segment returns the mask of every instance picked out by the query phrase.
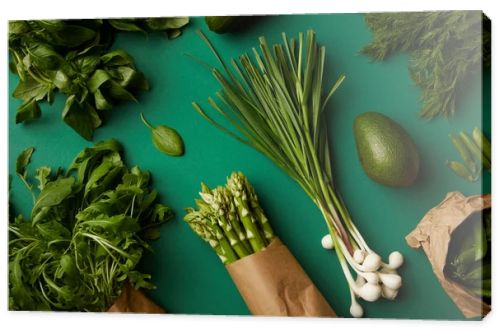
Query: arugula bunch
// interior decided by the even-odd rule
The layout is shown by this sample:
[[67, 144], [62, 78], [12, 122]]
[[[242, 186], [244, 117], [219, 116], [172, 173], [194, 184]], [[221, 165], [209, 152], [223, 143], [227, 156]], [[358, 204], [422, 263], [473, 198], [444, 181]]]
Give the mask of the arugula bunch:
[[34, 202], [30, 218], [26, 219], [20, 215], [9, 223], [9, 308], [15, 310], [38, 310], [105, 311], [119, 295], [124, 281], [128, 280], [137, 288], [155, 288], [148, 280], [150, 276], [135, 269], [145, 250], [151, 249], [145, 240], [159, 237], [158, 226], [174, 217], [171, 208], [157, 202], [157, 192], [149, 187], [150, 175], [136, 167], [128, 169], [121, 158], [122, 147], [116, 140], [107, 140], [85, 149], [76, 158], [65, 173], [61, 168], [54, 172], [48, 167], [38, 167], [35, 177], [38, 181], [38, 191], [33, 190], [27, 168], [33, 149], [27, 149], [19, 156], [16, 171], [34, 194]]
[[421, 101], [423, 105], [420, 113], [422, 117], [430, 119], [440, 115], [447, 117], [455, 113], [459, 96], [466, 88], [466, 84], [471, 74], [479, 72], [483, 64], [489, 66], [491, 54], [491, 30], [490, 21], [478, 11], [438, 11], [432, 12], [369, 13], [365, 15], [365, 21], [368, 27], [373, 33], [373, 39], [371, 43], [363, 48], [362, 52], [376, 61], [383, 61], [399, 52], [407, 52], [410, 56], [409, 68], [411, 77], [415, 83], [422, 91]]
[[59, 20], [13, 21], [9, 22], [9, 48], [12, 58], [11, 69], [19, 76], [20, 80], [13, 96], [23, 101], [16, 114], [16, 124], [41, 117], [41, 110], [38, 104], [42, 101], [53, 102], [55, 92], [59, 91], [68, 96], [62, 112], [62, 119], [85, 139], [91, 140], [95, 129], [102, 124], [102, 112], [111, 109], [119, 101], [136, 101], [136, 94], [140, 91], [149, 89], [148, 82], [142, 73], [136, 69], [134, 59], [124, 50], [110, 50], [117, 31], [164, 31], [172, 38], [179, 36], [182, 27], [189, 22], [189, 18], [153, 18], [147, 19], [81, 20]]

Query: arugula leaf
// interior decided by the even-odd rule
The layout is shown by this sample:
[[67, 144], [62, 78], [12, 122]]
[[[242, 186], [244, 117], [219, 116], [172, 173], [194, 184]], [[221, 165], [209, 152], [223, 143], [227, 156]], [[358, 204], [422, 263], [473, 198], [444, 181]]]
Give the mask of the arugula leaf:
[[51, 170], [49, 167], [41, 167], [36, 170], [36, 174], [35, 178], [37, 179], [39, 183], [38, 188], [39, 190], [43, 190], [49, 180], [50, 180]]
[[75, 180], [72, 176], [67, 178], [59, 178], [54, 181], [47, 183], [41, 192], [36, 201], [34, 205], [32, 211], [34, 215], [43, 207], [48, 207], [55, 206], [59, 204], [72, 194], [73, 187], [75, 183]]
[[35, 148], [33, 147], [29, 147], [21, 152], [17, 158], [16, 163], [16, 172], [19, 177], [27, 184], [28, 172], [27, 167], [29, 164], [32, 156], [35, 150]]

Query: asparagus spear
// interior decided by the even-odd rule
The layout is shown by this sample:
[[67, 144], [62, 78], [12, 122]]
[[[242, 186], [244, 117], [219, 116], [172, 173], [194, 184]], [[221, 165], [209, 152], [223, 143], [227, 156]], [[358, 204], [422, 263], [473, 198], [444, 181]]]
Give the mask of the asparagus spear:
[[491, 144], [490, 142], [479, 128], [475, 127], [472, 133], [472, 136], [477, 146], [481, 149], [482, 153], [483, 163], [485, 168], [491, 170]]
[[257, 220], [261, 227], [264, 232], [264, 237], [269, 241], [275, 238], [274, 233], [269, 221], [259, 203], [257, 195], [253, 187], [249, 182], [247, 178], [240, 172], [239, 177], [244, 179], [245, 183], [244, 185], [249, 198], [251, 208], [255, 215]]
[[463, 141], [467, 147], [474, 157], [481, 164], [486, 168], [490, 168], [489, 163], [489, 162], [484, 156], [480, 146], [476, 145], [476, 144], [469, 135], [462, 131], [460, 135]]
[[227, 205], [227, 211], [229, 222], [241, 241], [250, 252], [252, 249], [250, 243], [246, 237], [245, 229], [240, 222], [237, 210], [233, 200], [232, 195], [229, 191], [225, 191], [223, 195], [225, 196], [225, 201]]
[[233, 196], [236, 207], [241, 221], [246, 230], [248, 239], [255, 253], [256, 252], [262, 250], [265, 246], [264, 240], [255, 223], [256, 219], [252, 217], [250, 209], [247, 200], [248, 198], [245, 186], [245, 182], [241, 176], [237, 173], [233, 173], [228, 180], [227, 185]]
[[482, 167], [491, 171], [491, 145], [488, 139], [484, 135], [480, 129], [476, 127], [473, 131], [471, 136], [462, 131], [458, 135], [450, 134], [449, 136], [453, 144], [463, 160], [465, 164], [455, 161], [447, 161], [446, 164], [458, 175], [472, 182], [478, 180], [481, 175]]
[[466, 166], [470, 171], [472, 175], [475, 175], [478, 168], [477, 167], [476, 161], [474, 159], [473, 152], [471, 152], [461, 136], [453, 135], [455, 134], [450, 134], [449, 136], [453, 144], [466, 164]]
[[194, 232], [200, 236], [204, 240], [209, 243], [219, 256], [221, 260], [224, 264], [230, 263], [235, 261], [239, 258], [231, 246], [230, 242], [226, 238], [224, 234], [214, 221], [212, 217], [205, 216], [203, 212], [197, 211], [191, 208], [187, 208], [188, 213], [184, 218]]
[[250, 250], [241, 242], [240, 238], [235, 231], [232, 226], [228, 221], [226, 217], [228, 210], [223, 194], [226, 189], [222, 187], [218, 187], [213, 190], [211, 194], [207, 193], [200, 193], [205, 202], [210, 205], [214, 218], [218, 224], [223, 230], [228, 241], [240, 258], [244, 257], [250, 254]]

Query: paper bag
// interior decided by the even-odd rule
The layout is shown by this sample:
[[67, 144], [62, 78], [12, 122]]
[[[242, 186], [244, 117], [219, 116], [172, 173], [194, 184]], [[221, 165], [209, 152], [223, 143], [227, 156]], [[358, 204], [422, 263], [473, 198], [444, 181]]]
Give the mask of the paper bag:
[[120, 296], [116, 300], [113, 305], [109, 308], [107, 312], [130, 313], [154, 313], [152, 314], [166, 313], [163, 309], [146, 296], [143, 292], [139, 290], [134, 288], [129, 282], [126, 282], [123, 287]]
[[227, 269], [249, 309], [253, 315], [280, 316], [336, 317], [335, 313], [286, 246], [276, 237], [267, 248], [261, 251], [241, 259], [226, 266]]
[[490, 311], [491, 307], [482, 301], [481, 298], [471, 294], [459, 284], [446, 278], [444, 274], [444, 270], [446, 263], [450, 241], [450, 237], [454, 230], [464, 222], [471, 214], [491, 207], [491, 195], [476, 196], [466, 197], [462, 194], [458, 192], [449, 192], [442, 202], [428, 212], [423, 218], [417, 226], [406, 238], [408, 245], [413, 248], [418, 248], [422, 247], [430, 262], [433, 270], [443, 288], [461, 311], [466, 318], [484, 316]]

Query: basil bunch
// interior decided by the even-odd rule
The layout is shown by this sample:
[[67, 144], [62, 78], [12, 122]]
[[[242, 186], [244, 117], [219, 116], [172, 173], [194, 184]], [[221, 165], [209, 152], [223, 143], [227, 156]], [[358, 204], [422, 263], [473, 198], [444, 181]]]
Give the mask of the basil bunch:
[[189, 18], [159, 18], [155, 19], [89, 20], [60, 20], [14, 21], [9, 22], [9, 48], [12, 60], [11, 69], [19, 76], [20, 80], [13, 96], [23, 101], [16, 114], [16, 124], [41, 117], [40, 101], [45, 101], [52, 104], [56, 90], [68, 96], [62, 112], [62, 119], [85, 139], [91, 140], [95, 129], [102, 125], [101, 112], [112, 109], [113, 105], [121, 101], [136, 101], [137, 91], [148, 90], [149, 85], [143, 74], [137, 70], [131, 56], [124, 50], [110, 50], [116, 31], [165, 31], [172, 38], [179, 36], [181, 28], [188, 23]]

